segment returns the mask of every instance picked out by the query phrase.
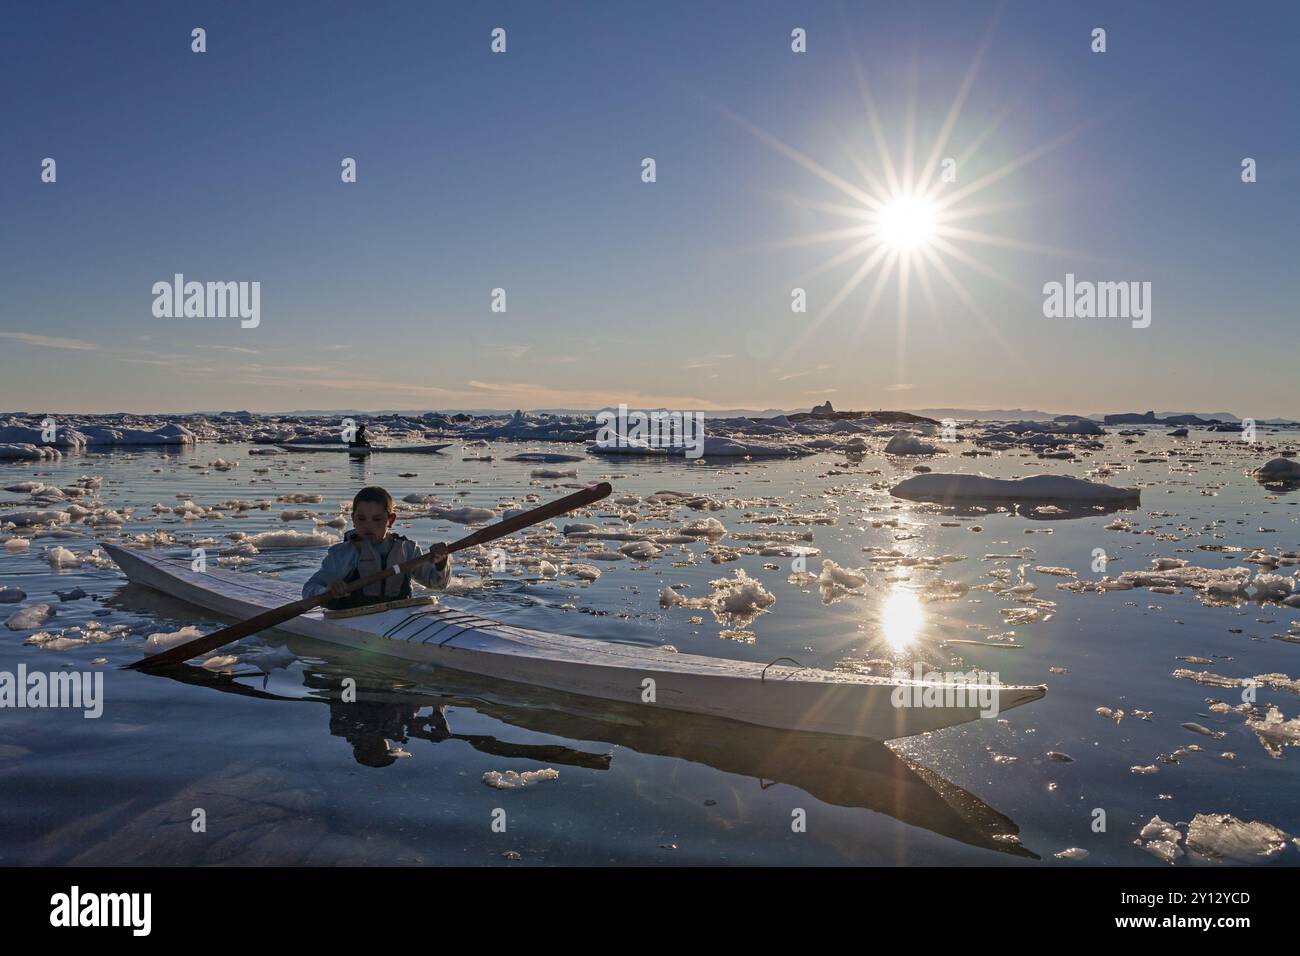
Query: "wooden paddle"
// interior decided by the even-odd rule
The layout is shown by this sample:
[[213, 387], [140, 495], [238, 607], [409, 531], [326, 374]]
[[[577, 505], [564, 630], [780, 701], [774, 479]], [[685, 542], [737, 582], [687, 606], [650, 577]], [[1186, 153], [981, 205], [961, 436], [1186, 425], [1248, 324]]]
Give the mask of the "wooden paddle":
[[[127, 665], [124, 669], [146, 670], [180, 663], [246, 637], [271, 628], [322, 605], [334, 598], [326, 593], [301, 600], [262, 613], [242, 622]], [[446, 550], [450, 553], [480, 545], [608, 497], [612, 490], [610, 483], [601, 482], [547, 504], [487, 526], [449, 545]], [[426, 563], [433, 557], [430, 552], [398, 565], [394, 565], [378, 573], [361, 578], [346, 587], [346, 592], [358, 591], [389, 576], [409, 571], [413, 566]]]

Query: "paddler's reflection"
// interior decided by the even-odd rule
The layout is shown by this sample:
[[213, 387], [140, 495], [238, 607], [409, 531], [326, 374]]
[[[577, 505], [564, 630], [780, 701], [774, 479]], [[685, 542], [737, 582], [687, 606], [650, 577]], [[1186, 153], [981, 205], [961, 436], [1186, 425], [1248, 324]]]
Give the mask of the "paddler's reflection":
[[[345, 739], [352, 747], [354, 759], [365, 766], [385, 767], [410, 754], [403, 746], [413, 739], [426, 740], [434, 744], [449, 740], [462, 741], [481, 753], [500, 757], [525, 759], [592, 769], [605, 770], [610, 766], [611, 755], [586, 752], [560, 745], [546, 744], [515, 744], [487, 735], [458, 734], [451, 730], [444, 705], [430, 705], [401, 701], [366, 699], [367, 691], [358, 690], [358, 699], [352, 703], [331, 697], [328, 701], [330, 711], [329, 728], [331, 734]], [[308, 686], [316, 682], [306, 679]]]
[[330, 700], [329, 730], [333, 736], [342, 737], [352, 745], [353, 755], [357, 762], [369, 767], [386, 767], [408, 753], [400, 745], [408, 742], [411, 737], [419, 737], [436, 743], [453, 737], [448, 726], [444, 707], [433, 707], [429, 715], [421, 717], [419, 709], [405, 704], [360, 700], [350, 703]]

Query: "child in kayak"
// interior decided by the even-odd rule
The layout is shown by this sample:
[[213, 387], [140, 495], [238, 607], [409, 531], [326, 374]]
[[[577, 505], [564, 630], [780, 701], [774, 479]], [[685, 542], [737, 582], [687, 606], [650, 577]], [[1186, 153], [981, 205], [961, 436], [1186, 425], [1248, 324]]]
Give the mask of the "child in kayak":
[[396, 517], [393, 501], [386, 489], [375, 486], [362, 488], [354, 497], [352, 511], [353, 530], [347, 533], [342, 542], [331, 547], [326, 554], [321, 567], [303, 586], [302, 592], [304, 599], [326, 593], [332, 595], [325, 607], [334, 610], [366, 606], [411, 597], [411, 578], [432, 589], [444, 589], [450, 578], [450, 558], [444, 543], [436, 543], [429, 550], [436, 555], [433, 561], [418, 565], [406, 573], [397, 574], [361, 590], [345, 594], [343, 589], [347, 584], [380, 571], [396, 563], [404, 564], [422, 553], [416, 542], [389, 531]]

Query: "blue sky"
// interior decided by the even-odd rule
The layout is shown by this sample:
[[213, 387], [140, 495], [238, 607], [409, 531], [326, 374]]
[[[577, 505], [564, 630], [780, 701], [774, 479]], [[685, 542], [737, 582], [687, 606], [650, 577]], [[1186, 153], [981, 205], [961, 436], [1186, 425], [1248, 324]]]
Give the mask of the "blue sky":
[[[45, 411], [571, 407], [800, 408], [829, 399], [838, 407], [1020, 407], [1079, 412], [1225, 408], [1247, 417], [1300, 416], [1294, 262], [1300, 213], [1300, 98], [1293, 51], [1300, 20], [1297, 4], [1122, 3], [965, 3], [129, 3], [28, 5], [9, 13], [0, 48], [6, 119], [0, 143], [0, 408]], [[988, 181], [952, 207], [981, 238], [947, 236], [957, 255], [937, 254], [964, 294], [928, 265], [929, 297], [914, 267], [904, 309], [897, 267], [874, 296], [876, 272], [815, 323], [867, 256], [841, 256], [858, 240], [796, 241], [861, 223], [841, 211], [865, 208], [849, 192], [885, 175], [856, 73], [866, 78], [895, 171], [922, 167], [983, 42], [988, 45], [940, 155], [962, 157], [953, 190]], [[261, 323], [153, 317], [151, 286], [179, 272], [194, 280], [261, 282]], [[1044, 318], [1042, 286], [1069, 273], [1086, 280], [1151, 282], [1152, 321]], [[790, 289], [807, 288], [809, 313], [791, 313]], [[358, 160], [358, 183], [340, 183], [342, 157]], [[192, 27], [207, 29], [208, 53], [190, 52]], [[490, 30], [507, 29], [507, 53], [489, 52]], [[792, 28], [808, 30], [808, 53], [790, 52]], [[1240, 182], [1240, 161], [1257, 159], [1259, 182]], [[58, 182], [40, 183], [42, 158], [57, 159]], [[1089, 51], [1091, 29], [1107, 29], [1107, 53]], [[641, 159], [656, 159], [658, 182], [641, 182]], [[508, 312], [489, 311], [494, 287], [506, 289]], [[909, 113], [915, 147], [905, 160]]]

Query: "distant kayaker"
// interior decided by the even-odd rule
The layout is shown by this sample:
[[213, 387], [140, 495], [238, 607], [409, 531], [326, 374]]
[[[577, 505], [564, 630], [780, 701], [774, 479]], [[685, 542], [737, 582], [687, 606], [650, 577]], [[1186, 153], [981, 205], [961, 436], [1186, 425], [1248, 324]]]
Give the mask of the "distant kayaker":
[[362, 446], [367, 448], [370, 444], [366, 435], [366, 426], [363, 422], [358, 428], [355, 434], [353, 441], [349, 443], [349, 447], [355, 447]]
[[381, 487], [370, 486], [362, 489], [354, 496], [352, 511], [353, 530], [348, 532], [342, 542], [331, 547], [324, 557], [321, 568], [303, 585], [302, 594], [305, 598], [327, 593], [332, 596], [326, 607], [335, 610], [367, 606], [411, 597], [411, 578], [432, 589], [444, 589], [450, 579], [451, 563], [445, 544], [441, 542], [431, 545], [430, 552], [436, 555], [433, 561], [417, 565], [410, 572], [394, 575], [358, 591], [345, 594], [344, 588], [352, 582], [385, 569], [395, 563], [404, 564], [423, 553], [415, 542], [389, 530], [397, 517], [391, 494]]

